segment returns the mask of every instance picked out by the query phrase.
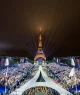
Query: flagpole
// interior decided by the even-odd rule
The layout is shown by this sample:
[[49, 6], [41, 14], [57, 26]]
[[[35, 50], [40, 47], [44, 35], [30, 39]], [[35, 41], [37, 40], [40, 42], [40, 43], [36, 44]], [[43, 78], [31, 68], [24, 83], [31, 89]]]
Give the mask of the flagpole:
[[5, 95], [6, 95], [6, 77], [5, 79]]
[[[6, 92], [7, 88], [6, 90], [7, 83], [7, 79], [5, 77], [5, 95], [6, 95]], [[7, 65], [6, 77], [7, 77], [8, 71], [8, 67]]]
[[5, 84], [5, 95], [6, 95], [6, 82]]
[[76, 95], [77, 95], [77, 79], [75, 74], [75, 83], [76, 91]]
[[8, 72], [8, 65], [7, 67], [7, 74]]

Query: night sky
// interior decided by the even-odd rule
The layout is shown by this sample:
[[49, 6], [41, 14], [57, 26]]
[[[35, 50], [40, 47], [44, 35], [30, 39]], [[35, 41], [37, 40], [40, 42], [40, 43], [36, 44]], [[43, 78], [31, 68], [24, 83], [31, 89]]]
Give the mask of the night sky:
[[41, 28], [42, 29], [43, 43], [43, 49], [45, 54], [47, 58], [51, 58], [54, 56], [65, 56], [80, 55], [80, 2], [79, 2], [80, 0], [1, 0], [0, 3], [0, 55], [19, 56], [26, 56], [30, 58], [33, 58], [37, 52], [38, 44], [39, 29]]

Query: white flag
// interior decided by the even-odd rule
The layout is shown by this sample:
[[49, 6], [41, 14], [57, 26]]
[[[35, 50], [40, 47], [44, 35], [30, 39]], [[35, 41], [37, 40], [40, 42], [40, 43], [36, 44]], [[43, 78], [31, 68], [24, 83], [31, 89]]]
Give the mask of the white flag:
[[58, 57], [57, 59], [57, 64], [58, 62]]
[[5, 66], [8, 66], [9, 64], [9, 59], [7, 57], [5, 61]]
[[74, 66], [75, 66], [75, 63], [72, 57], [71, 61], [71, 65]]
[[69, 77], [74, 76], [75, 76], [75, 68], [71, 68], [73, 69], [70, 71]]

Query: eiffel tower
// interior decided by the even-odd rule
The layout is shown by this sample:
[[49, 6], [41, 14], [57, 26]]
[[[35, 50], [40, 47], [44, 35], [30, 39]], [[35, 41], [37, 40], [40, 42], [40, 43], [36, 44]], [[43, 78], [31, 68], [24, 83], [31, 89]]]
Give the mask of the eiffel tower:
[[40, 30], [39, 41], [38, 50], [35, 57], [34, 56], [34, 61], [40, 61], [41, 60], [46, 61], [46, 57], [43, 51], [42, 46], [42, 39], [41, 28]]

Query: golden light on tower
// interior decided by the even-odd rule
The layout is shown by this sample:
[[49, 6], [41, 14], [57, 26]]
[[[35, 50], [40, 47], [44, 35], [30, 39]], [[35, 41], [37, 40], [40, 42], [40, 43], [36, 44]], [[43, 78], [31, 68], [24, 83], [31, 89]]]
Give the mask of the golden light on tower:
[[38, 50], [36, 56], [34, 58], [35, 62], [38, 58], [44, 58], [42, 59], [46, 60], [46, 56], [45, 55], [42, 48], [42, 34], [41, 36], [42, 29], [40, 27], [40, 29], [39, 41]]

